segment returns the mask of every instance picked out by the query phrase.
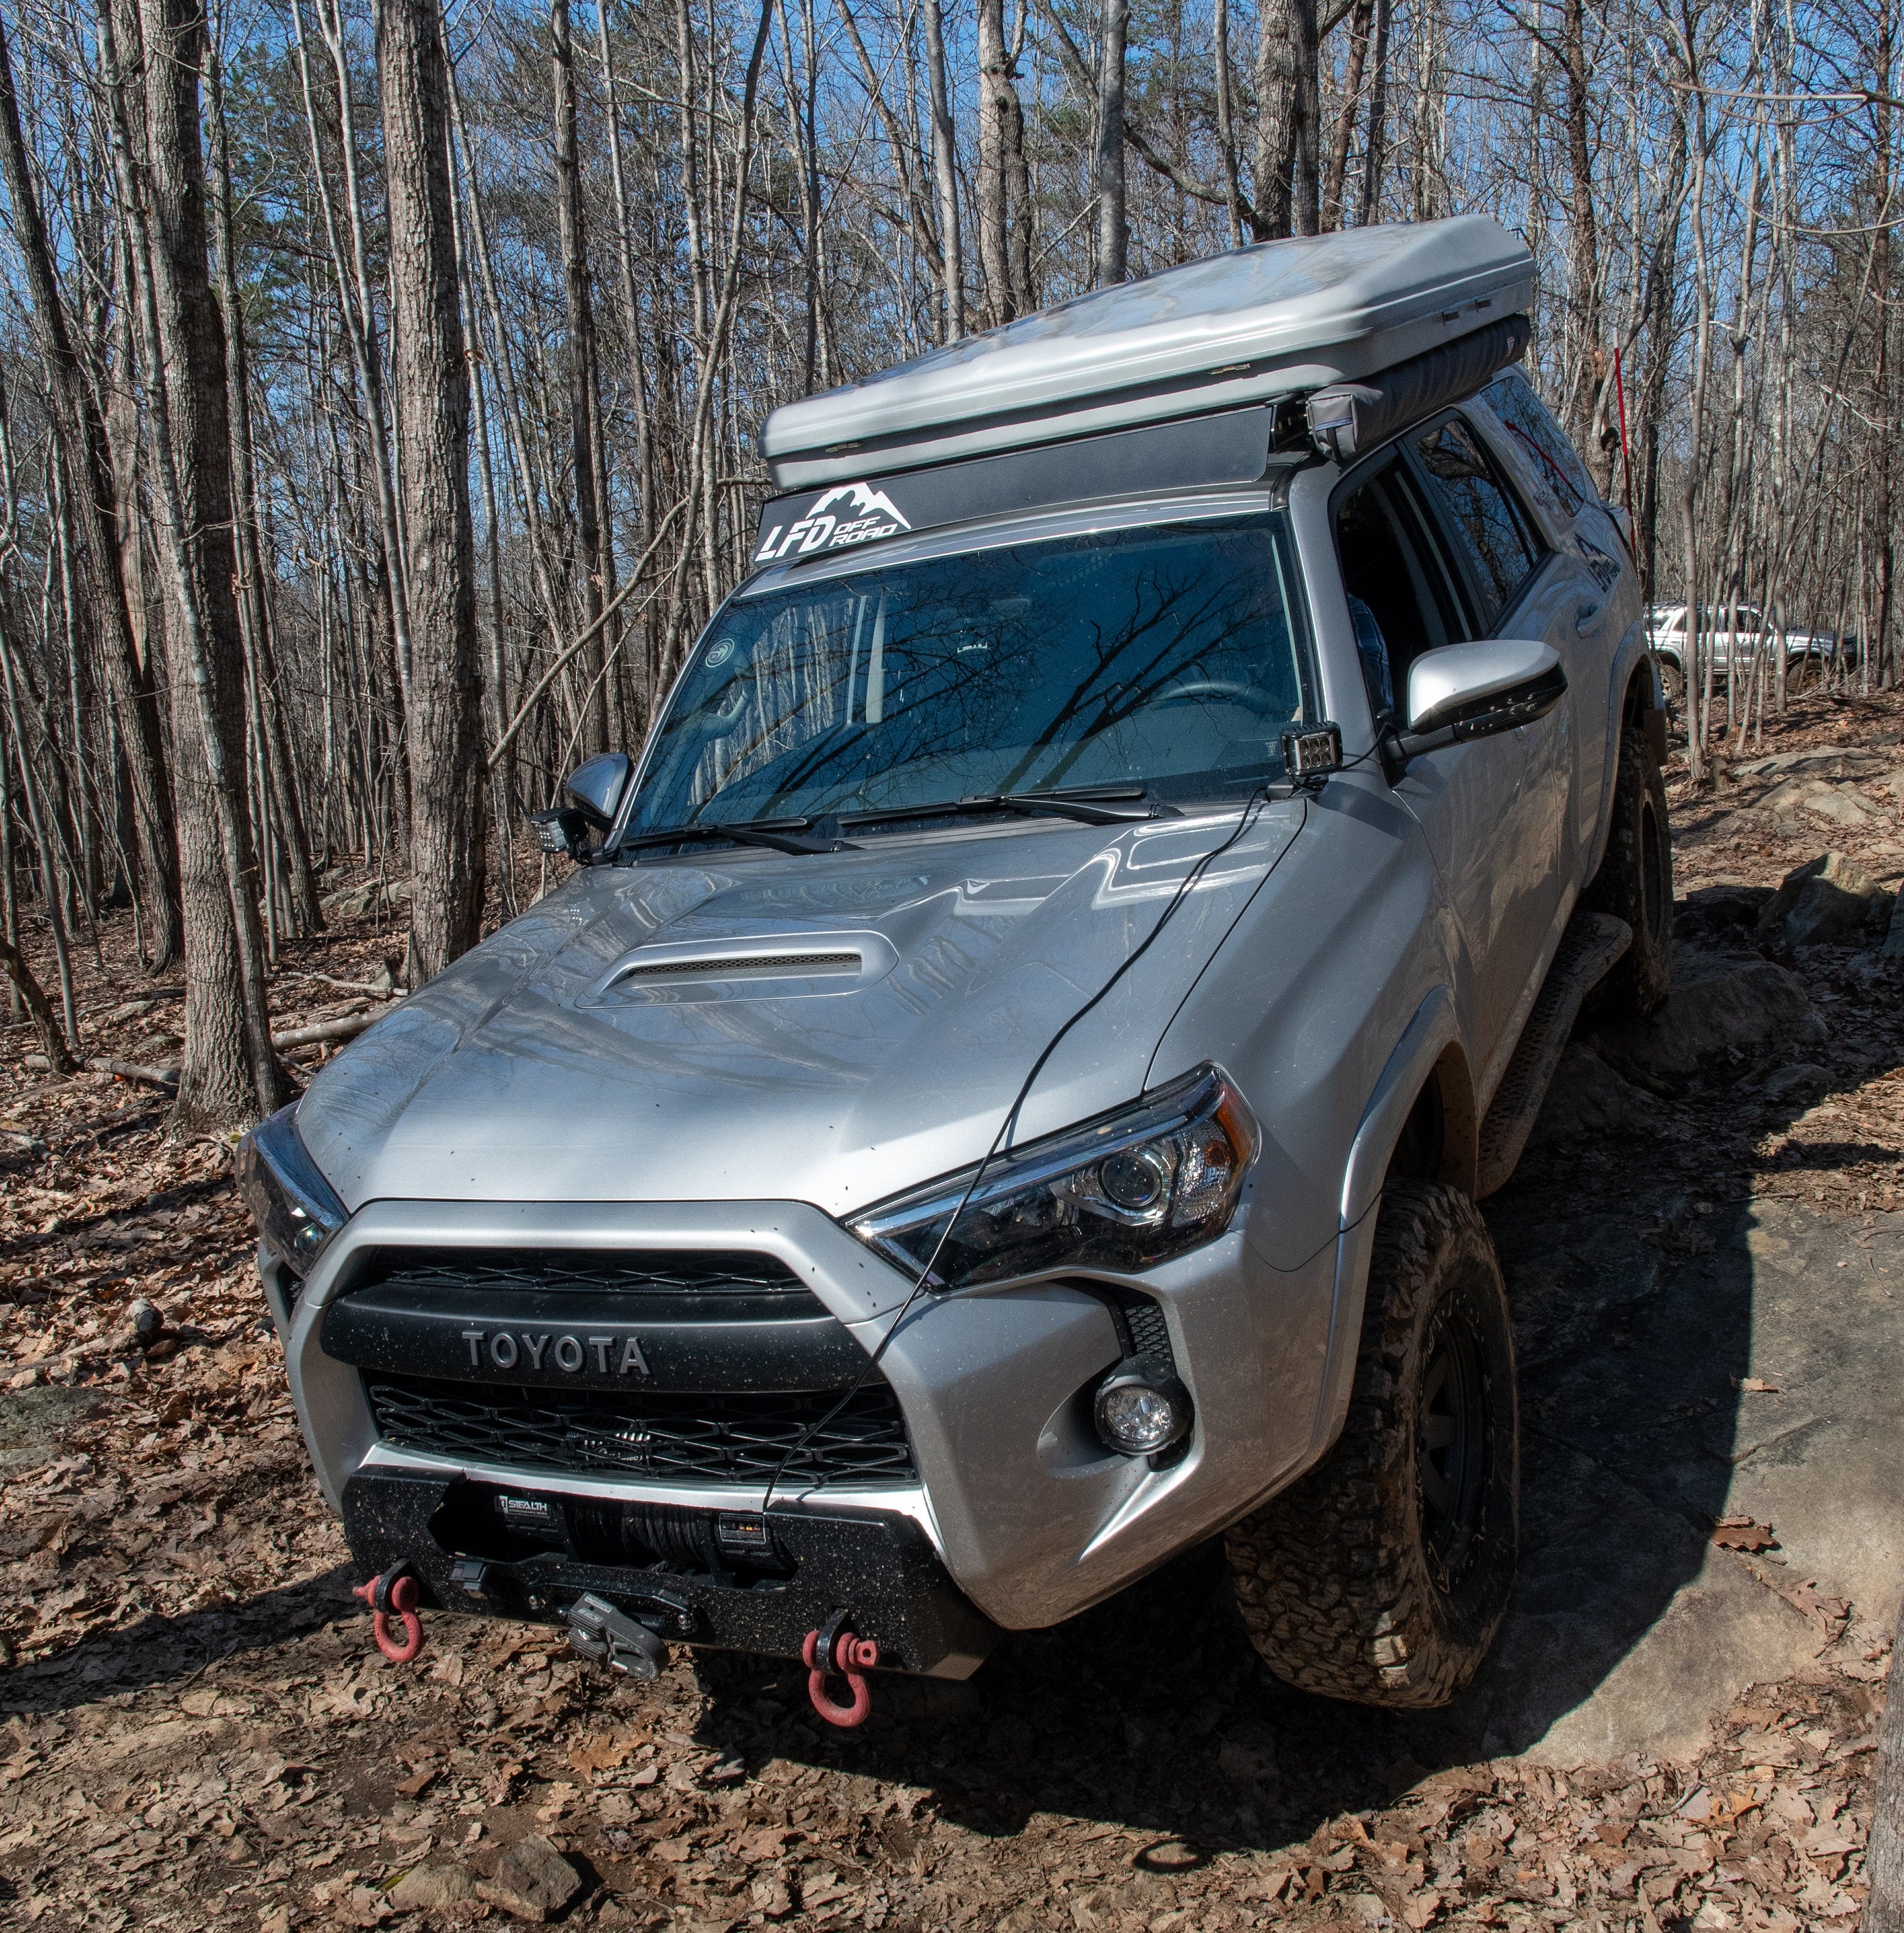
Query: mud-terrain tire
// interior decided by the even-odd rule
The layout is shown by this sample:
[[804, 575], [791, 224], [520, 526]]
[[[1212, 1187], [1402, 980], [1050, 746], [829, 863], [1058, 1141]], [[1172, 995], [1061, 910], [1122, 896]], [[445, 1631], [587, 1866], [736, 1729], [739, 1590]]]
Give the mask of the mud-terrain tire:
[[1669, 713], [1677, 714], [1683, 708], [1686, 686], [1685, 671], [1677, 662], [1660, 656], [1655, 661], [1665, 704]]
[[1608, 844], [1599, 867], [1582, 897], [1584, 907], [1622, 919], [1633, 930], [1629, 948], [1588, 997], [1590, 1012], [1608, 1018], [1643, 1018], [1656, 1009], [1670, 991], [1673, 942], [1674, 897], [1671, 829], [1664, 783], [1659, 766], [1643, 731], [1630, 726], [1623, 729]]
[[1382, 1195], [1354, 1383], [1343, 1433], [1323, 1463], [1228, 1533], [1227, 1544], [1238, 1607], [1256, 1647], [1277, 1677], [1308, 1691], [1395, 1709], [1444, 1705], [1470, 1680], [1485, 1657], [1506, 1608], [1517, 1562], [1518, 1496], [1518, 1401], [1511, 1326], [1498, 1262], [1482, 1216], [1464, 1194], [1438, 1183], [1395, 1179]]

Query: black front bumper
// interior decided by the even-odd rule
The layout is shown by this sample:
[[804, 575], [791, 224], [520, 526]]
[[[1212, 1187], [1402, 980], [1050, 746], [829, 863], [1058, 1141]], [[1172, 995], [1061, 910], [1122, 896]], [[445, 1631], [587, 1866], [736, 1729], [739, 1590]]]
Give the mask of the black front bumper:
[[365, 1471], [350, 1478], [343, 1498], [344, 1525], [354, 1559], [368, 1577], [408, 1559], [437, 1606], [560, 1625], [566, 1607], [584, 1592], [605, 1598], [671, 1640], [778, 1657], [798, 1658], [804, 1638], [843, 1608], [857, 1635], [878, 1641], [882, 1666], [950, 1678], [969, 1676], [988, 1652], [998, 1631], [962, 1595], [917, 1523], [899, 1514], [776, 1504], [764, 1524], [758, 1514], [614, 1502], [470, 1478]]

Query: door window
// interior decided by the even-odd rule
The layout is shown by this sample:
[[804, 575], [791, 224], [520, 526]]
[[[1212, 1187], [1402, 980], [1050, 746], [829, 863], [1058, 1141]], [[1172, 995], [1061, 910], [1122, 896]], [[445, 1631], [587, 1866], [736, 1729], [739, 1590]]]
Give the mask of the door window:
[[1581, 458], [1521, 370], [1510, 366], [1490, 384], [1482, 394], [1527, 459], [1530, 470], [1562, 525], [1569, 523], [1586, 502], [1596, 499], [1598, 493]]
[[1457, 416], [1417, 434], [1413, 440], [1427, 479], [1427, 488], [1452, 540], [1464, 557], [1476, 603], [1476, 635], [1491, 636], [1498, 618], [1538, 567], [1545, 552], [1525, 513], [1515, 501], [1470, 426]]
[[1378, 719], [1396, 715], [1404, 707], [1408, 666], [1422, 653], [1468, 636], [1448, 561], [1427, 525], [1410, 479], [1401, 464], [1392, 461], [1352, 489], [1335, 510], [1335, 536], [1343, 578], [1371, 709]]

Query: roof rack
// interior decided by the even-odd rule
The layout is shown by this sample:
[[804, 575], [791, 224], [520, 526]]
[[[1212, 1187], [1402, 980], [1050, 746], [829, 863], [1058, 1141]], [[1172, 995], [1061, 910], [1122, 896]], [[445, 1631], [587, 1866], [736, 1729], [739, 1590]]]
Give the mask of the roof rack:
[[1527, 247], [1489, 217], [1465, 216], [1423, 224], [1371, 225], [1320, 236], [1262, 243], [1092, 293], [770, 413], [760, 438], [776, 491], [792, 492], [1175, 419], [1364, 381], [1517, 314], [1532, 302], [1533, 265]]

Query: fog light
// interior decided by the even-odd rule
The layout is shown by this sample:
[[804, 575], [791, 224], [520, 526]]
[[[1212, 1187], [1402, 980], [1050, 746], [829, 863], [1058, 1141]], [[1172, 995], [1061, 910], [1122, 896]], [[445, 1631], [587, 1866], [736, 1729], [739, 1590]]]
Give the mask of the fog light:
[[1181, 1383], [1161, 1366], [1143, 1358], [1120, 1364], [1101, 1383], [1094, 1402], [1094, 1420], [1098, 1432], [1109, 1447], [1129, 1457], [1156, 1454], [1180, 1441], [1191, 1427], [1191, 1408], [1188, 1396]]

